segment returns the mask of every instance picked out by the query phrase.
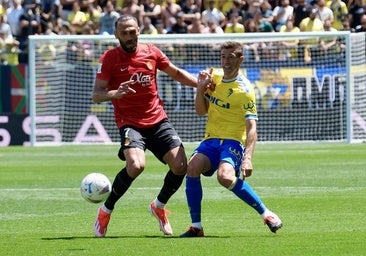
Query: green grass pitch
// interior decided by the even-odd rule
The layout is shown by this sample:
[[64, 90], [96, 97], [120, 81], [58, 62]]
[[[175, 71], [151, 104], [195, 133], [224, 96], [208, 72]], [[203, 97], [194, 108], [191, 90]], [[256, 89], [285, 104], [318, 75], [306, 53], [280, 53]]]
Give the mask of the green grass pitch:
[[[291, 144], [264, 144], [258, 143], [254, 157], [254, 171], [252, 177], [247, 180], [261, 197], [265, 204], [282, 218], [284, 227], [275, 234], [271, 233], [254, 211], [217, 183], [216, 177], [202, 178], [204, 186], [203, 216], [204, 238], [181, 239], [178, 235], [186, 230], [190, 223], [183, 185], [170, 201], [167, 208], [172, 211], [170, 219], [175, 235], [166, 238], [158, 229], [157, 221], [147, 212], [148, 203], [157, 195], [167, 168], [147, 152], [147, 168], [117, 205], [111, 219], [106, 239], [98, 239], [93, 236], [93, 224], [98, 206], [87, 202], [81, 198], [79, 190], [81, 180], [87, 173], [95, 171], [103, 172], [112, 180], [124, 164], [117, 157], [118, 145], [41, 147], [14, 147], [0, 148], [0, 255], [134, 255], [167, 255], [171, 256], [184, 255], [194, 256], [199, 255], [292, 255], [366, 255], [366, 144], [321, 143]], [[191, 153], [194, 146], [186, 144], [187, 154]]]

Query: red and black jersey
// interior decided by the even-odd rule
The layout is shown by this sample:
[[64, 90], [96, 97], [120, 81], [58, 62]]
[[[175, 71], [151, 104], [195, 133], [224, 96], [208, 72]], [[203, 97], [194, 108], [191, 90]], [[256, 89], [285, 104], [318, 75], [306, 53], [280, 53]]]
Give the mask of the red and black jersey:
[[118, 128], [127, 125], [139, 128], [147, 128], [152, 126], [167, 118], [167, 114], [164, 110], [162, 101], [159, 97], [156, 79], [157, 74], [157, 70], [163, 70], [169, 66], [170, 62], [167, 56], [163, 53], [155, 46], [151, 44], [138, 44], [136, 51], [133, 53], [127, 53], [122, 50], [120, 46], [114, 48], [105, 52], [100, 60], [100, 66], [96, 75], [97, 79], [103, 80], [108, 82], [108, 90], [116, 90], [121, 83], [131, 80], [134, 82], [129, 86], [137, 92], [135, 93], [130, 93], [118, 100], [111, 100], [114, 107], [115, 120]]

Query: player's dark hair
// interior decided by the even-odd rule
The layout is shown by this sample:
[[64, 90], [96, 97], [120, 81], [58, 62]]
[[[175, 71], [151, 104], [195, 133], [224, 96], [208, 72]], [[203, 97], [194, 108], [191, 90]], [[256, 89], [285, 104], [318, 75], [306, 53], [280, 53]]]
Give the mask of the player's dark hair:
[[235, 50], [235, 54], [238, 58], [239, 57], [243, 56], [243, 49], [244, 51], [242, 44], [238, 42], [234, 41], [225, 41], [221, 46], [221, 50], [224, 49], [233, 49]]
[[117, 27], [118, 23], [122, 21], [133, 20], [136, 22], [137, 25], [138, 23], [137, 19], [134, 16], [126, 14], [127, 15], [122, 15], [116, 20], [115, 25], [115, 29], [117, 29]]

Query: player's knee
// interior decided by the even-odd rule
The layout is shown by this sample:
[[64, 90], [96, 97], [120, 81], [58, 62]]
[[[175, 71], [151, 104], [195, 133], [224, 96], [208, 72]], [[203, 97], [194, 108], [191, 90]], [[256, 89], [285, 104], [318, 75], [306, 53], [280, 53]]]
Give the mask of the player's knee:
[[191, 162], [187, 167], [187, 175], [191, 177], [196, 177], [200, 176], [201, 172], [202, 172], [201, 168], [200, 168], [196, 166]]
[[234, 175], [230, 172], [226, 171], [222, 171], [218, 170], [217, 173], [217, 179], [220, 185], [221, 185], [226, 188], [228, 188], [236, 179], [235, 175]]
[[178, 175], [182, 175], [186, 174], [187, 170], [187, 159], [185, 155], [184, 150], [180, 149], [179, 151], [174, 154], [171, 152], [166, 155], [166, 161], [169, 166], [170, 170], [175, 174]]
[[175, 163], [169, 165], [172, 172], [177, 175], [182, 175], [186, 174], [187, 170], [187, 162], [185, 161], [178, 161], [174, 162]]
[[126, 166], [128, 173], [132, 178], [136, 178], [140, 174], [142, 173], [145, 167], [145, 164], [138, 161], [130, 161]]

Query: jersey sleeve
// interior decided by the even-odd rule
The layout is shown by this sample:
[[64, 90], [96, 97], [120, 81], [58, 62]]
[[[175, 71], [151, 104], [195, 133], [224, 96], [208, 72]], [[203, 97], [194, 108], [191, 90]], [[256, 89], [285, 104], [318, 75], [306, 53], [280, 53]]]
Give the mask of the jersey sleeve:
[[99, 61], [98, 66], [96, 77], [98, 79], [106, 81], [110, 81], [112, 68], [111, 67], [111, 63], [113, 63], [113, 61], [111, 58], [112, 54], [111, 56], [110, 51], [106, 51], [101, 57]]
[[169, 58], [157, 47], [156, 46], [151, 44], [150, 46], [155, 55], [157, 59], [157, 67], [159, 70], [163, 70], [167, 68], [169, 66], [170, 62]]
[[249, 91], [248, 89], [247, 93], [246, 102], [244, 103], [245, 119], [253, 119], [258, 120], [258, 116], [256, 102], [256, 97], [254, 89], [252, 85], [250, 84], [248, 84]]

